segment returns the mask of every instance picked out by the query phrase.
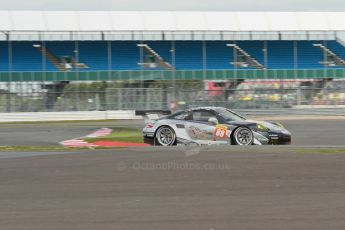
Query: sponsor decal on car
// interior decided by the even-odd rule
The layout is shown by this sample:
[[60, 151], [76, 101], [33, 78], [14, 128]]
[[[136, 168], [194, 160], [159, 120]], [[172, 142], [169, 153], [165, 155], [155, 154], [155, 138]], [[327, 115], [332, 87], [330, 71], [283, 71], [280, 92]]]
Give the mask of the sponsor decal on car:
[[214, 133], [214, 141], [216, 141], [218, 139], [224, 139], [230, 136], [230, 133], [227, 126], [221, 125], [216, 125], [216, 127]]
[[210, 133], [209, 131], [200, 129], [200, 128], [195, 126], [191, 126], [189, 129], [189, 135], [193, 138], [202, 140], [204, 139], [208, 140], [206, 139], [212, 139], [213, 134], [212, 132]]

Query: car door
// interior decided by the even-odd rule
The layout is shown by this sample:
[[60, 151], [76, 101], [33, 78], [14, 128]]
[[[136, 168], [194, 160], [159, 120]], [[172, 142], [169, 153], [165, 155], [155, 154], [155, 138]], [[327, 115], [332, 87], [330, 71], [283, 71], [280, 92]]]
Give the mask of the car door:
[[216, 115], [213, 111], [209, 110], [199, 109], [201, 110], [195, 110], [191, 112], [191, 116], [189, 121], [186, 124], [186, 131], [192, 140], [197, 141], [214, 141], [214, 135], [215, 129], [216, 124], [208, 122], [211, 117], [216, 118]]

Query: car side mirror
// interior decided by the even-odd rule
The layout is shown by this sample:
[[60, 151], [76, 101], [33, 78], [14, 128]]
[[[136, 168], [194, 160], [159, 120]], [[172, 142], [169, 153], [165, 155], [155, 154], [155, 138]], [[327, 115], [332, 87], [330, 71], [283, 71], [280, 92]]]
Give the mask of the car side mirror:
[[210, 117], [208, 120], [208, 122], [213, 124], [216, 125], [218, 124], [218, 122], [217, 118], [213, 117]]

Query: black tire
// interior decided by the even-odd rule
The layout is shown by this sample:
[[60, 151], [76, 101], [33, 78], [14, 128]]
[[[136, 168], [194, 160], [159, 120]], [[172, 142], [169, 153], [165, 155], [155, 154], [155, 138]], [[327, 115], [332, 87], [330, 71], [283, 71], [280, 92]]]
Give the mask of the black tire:
[[156, 145], [163, 146], [171, 146], [176, 144], [176, 135], [174, 131], [171, 127], [167, 126], [162, 126], [158, 128], [155, 134], [154, 140], [154, 144]]
[[252, 131], [248, 128], [244, 126], [239, 126], [241, 127], [236, 128], [233, 133], [231, 140], [233, 145], [252, 145], [254, 141], [254, 136]]

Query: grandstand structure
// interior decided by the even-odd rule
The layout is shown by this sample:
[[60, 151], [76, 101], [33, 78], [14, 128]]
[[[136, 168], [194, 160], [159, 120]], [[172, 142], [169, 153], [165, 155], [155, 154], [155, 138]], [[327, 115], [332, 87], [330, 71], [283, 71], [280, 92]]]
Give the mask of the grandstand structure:
[[[175, 12], [93, 11], [0, 11], [0, 89], [5, 93], [27, 96], [36, 93], [54, 93], [53, 104], [61, 96], [66, 85], [72, 82], [92, 82], [96, 81], [133, 80], [147, 81], [160, 80], [233, 80], [240, 82], [246, 80], [291, 79], [309, 81], [320, 79], [324, 82], [345, 77], [345, 12]], [[3, 106], [9, 111], [9, 96], [7, 95]]]

